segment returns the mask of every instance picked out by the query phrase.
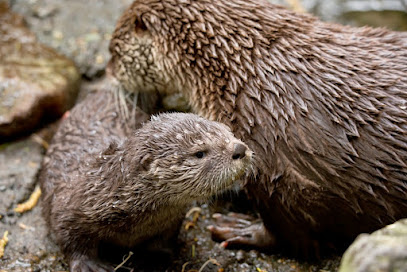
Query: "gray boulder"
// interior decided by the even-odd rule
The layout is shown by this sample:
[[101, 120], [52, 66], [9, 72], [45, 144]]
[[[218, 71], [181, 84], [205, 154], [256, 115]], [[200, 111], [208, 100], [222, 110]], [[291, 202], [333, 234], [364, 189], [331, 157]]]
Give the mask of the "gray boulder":
[[348, 249], [343, 256], [339, 270], [339, 272], [376, 272], [399, 271], [397, 272], [407, 271], [407, 219], [404, 219], [377, 231], [371, 234], [361, 234]]

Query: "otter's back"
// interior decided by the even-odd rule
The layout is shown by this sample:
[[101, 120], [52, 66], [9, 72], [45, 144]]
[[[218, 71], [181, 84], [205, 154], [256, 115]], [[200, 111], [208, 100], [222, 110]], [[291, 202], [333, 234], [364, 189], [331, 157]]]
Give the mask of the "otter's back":
[[89, 162], [90, 155], [100, 153], [109, 146], [110, 142], [121, 142], [124, 137], [140, 126], [143, 122], [147, 121], [149, 116], [137, 108], [126, 118], [120, 112], [116, 99], [112, 91], [99, 91], [90, 94], [70, 111], [68, 116], [62, 121], [58, 130], [54, 136], [43, 162], [39, 178], [43, 196], [43, 211], [46, 218], [48, 213], [46, 208], [51, 206], [53, 191], [76, 186], [75, 182], [79, 179], [72, 178], [80, 174], [80, 166]]

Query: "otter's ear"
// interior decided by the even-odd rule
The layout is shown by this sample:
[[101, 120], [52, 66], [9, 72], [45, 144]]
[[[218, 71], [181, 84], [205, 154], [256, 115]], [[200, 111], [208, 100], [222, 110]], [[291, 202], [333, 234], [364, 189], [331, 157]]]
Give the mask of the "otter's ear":
[[103, 155], [112, 155], [117, 151], [118, 147], [118, 143], [116, 142], [112, 142], [108, 145], [110, 146], [105, 150], [104, 151], [102, 154]]
[[151, 168], [150, 167], [152, 160], [152, 156], [149, 154], [147, 154], [143, 157], [142, 157], [139, 163], [139, 167], [138, 167], [140, 171], [147, 171]]
[[134, 28], [136, 33], [139, 33], [147, 31], [147, 28], [142, 18], [142, 17], [137, 15], [134, 21]]

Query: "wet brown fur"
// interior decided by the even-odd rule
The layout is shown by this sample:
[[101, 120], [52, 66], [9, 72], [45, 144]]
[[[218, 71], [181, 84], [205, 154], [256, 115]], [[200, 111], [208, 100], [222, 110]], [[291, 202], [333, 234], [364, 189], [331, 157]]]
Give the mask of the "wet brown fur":
[[275, 235], [278, 243], [295, 253], [310, 254], [317, 248], [330, 245], [345, 246], [359, 233], [372, 231], [407, 215], [407, 34], [384, 29], [356, 28], [323, 22], [309, 15], [295, 13], [261, 0], [140, 0], [133, 3], [119, 20], [110, 45], [112, 70], [116, 77], [129, 92], [139, 85], [151, 91], [169, 92], [175, 88], [186, 95], [194, 111], [204, 117], [222, 122], [230, 126], [235, 134], [243, 139], [256, 154], [256, 178], [248, 181], [246, 188], [250, 196], [258, 203], [259, 211], [267, 229]]
[[[68, 118], [64, 120], [54, 138], [46, 157], [39, 177], [43, 196], [43, 214], [56, 241], [69, 261], [71, 271], [113, 271], [97, 260], [99, 242], [107, 242], [127, 247], [131, 247], [154, 238], [161, 240], [169, 239], [177, 230], [184, 215], [185, 209], [195, 200], [204, 200], [232, 186], [237, 178], [241, 176], [250, 163], [251, 151], [245, 150], [246, 157], [237, 159], [232, 158], [236, 144], [244, 145], [241, 141], [237, 140], [226, 126], [220, 123], [212, 122], [192, 114], [160, 114], [139, 128], [148, 117], [137, 109], [127, 119], [120, 115], [111, 94], [99, 92], [89, 96], [72, 110]], [[205, 152], [205, 156], [198, 159], [195, 154], [199, 151]]]

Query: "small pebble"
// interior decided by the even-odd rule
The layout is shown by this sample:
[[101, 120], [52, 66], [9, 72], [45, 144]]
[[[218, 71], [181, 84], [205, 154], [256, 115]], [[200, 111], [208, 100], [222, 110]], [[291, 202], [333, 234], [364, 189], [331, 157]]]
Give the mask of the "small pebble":
[[245, 252], [243, 250], [239, 250], [236, 254], [236, 259], [239, 263], [240, 262], [244, 261], [245, 257]]
[[250, 250], [249, 253], [249, 257], [252, 258], [256, 259], [260, 256], [258, 256], [258, 252], [255, 250]]
[[53, 32], [53, 38], [57, 40], [62, 40], [64, 37], [63, 33], [61, 31], [57, 30], [56, 30], [54, 31]]
[[104, 57], [101, 55], [97, 55], [95, 61], [96, 59], [96, 63], [99, 64], [103, 64], [104, 62]]

